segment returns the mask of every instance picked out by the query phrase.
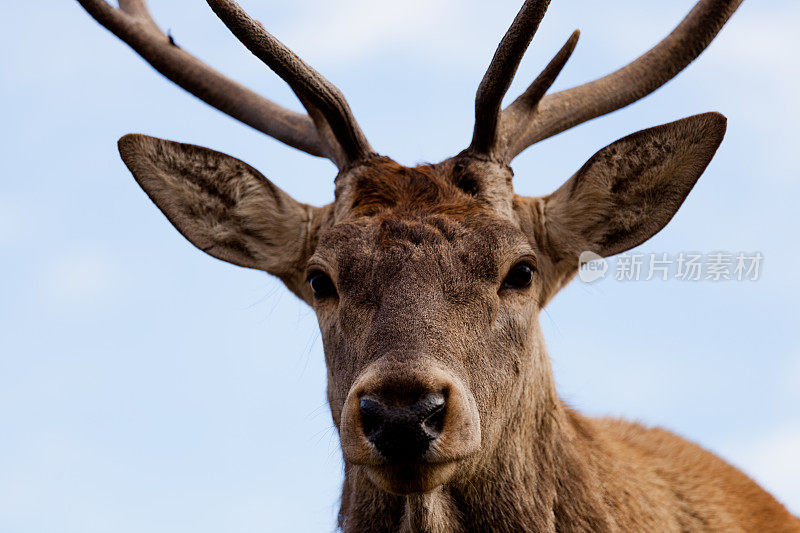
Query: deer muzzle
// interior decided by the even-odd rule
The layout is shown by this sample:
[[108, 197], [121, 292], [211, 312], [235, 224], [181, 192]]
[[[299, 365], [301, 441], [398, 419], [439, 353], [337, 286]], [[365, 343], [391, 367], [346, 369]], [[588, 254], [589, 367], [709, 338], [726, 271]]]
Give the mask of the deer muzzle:
[[350, 464], [363, 466], [372, 481], [385, 490], [395, 493], [427, 492], [446, 482], [455, 472], [460, 461], [476, 453], [480, 448], [481, 440], [480, 419], [474, 397], [460, 379], [437, 364], [418, 360], [377, 361], [369, 366], [351, 388], [344, 405], [339, 425], [344, 458]]

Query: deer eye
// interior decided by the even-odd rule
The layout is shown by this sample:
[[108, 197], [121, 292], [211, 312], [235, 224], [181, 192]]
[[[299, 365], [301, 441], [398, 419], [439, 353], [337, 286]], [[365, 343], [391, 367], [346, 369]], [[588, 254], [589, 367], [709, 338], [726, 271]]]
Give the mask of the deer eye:
[[533, 266], [526, 262], [519, 262], [508, 273], [503, 283], [503, 289], [521, 289], [529, 287], [533, 281], [534, 271], [535, 271]]
[[324, 298], [328, 298], [337, 296], [337, 292], [334, 283], [328, 275], [320, 271], [316, 271], [309, 274], [308, 278], [308, 282], [311, 287], [315, 298], [321, 299]]

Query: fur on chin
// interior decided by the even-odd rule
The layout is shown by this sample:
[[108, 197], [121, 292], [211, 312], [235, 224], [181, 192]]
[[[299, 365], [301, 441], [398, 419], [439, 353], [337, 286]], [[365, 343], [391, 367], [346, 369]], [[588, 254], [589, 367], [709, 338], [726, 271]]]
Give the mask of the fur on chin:
[[381, 489], [391, 494], [400, 495], [416, 494], [430, 492], [446, 483], [456, 471], [457, 463], [453, 462], [432, 464], [428, 463], [370, 466], [364, 466], [368, 478]]

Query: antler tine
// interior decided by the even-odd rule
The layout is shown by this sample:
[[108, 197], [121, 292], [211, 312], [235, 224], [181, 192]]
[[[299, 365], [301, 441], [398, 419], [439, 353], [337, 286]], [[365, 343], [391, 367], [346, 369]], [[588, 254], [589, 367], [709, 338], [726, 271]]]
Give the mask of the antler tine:
[[472, 142], [467, 150], [471, 154], [490, 155], [493, 151], [497, 140], [501, 103], [513, 79], [521, 60], [549, 6], [550, 0], [526, 0], [500, 43], [480, 84], [476, 95], [475, 112], [476, 117]]
[[[499, 127], [499, 137], [506, 150], [513, 145], [519, 124], [523, 120], [536, 110], [537, 106], [563, 69], [573, 52], [580, 36], [580, 30], [575, 30], [567, 41], [544, 69], [530, 85], [523, 94], [519, 97], [502, 112]], [[514, 158], [502, 152], [501, 159], [508, 161]]]
[[327, 132], [328, 127], [342, 152], [338, 158], [337, 164], [342, 168], [369, 157], [374, 153], [353, 115], [342, 93], [331, 83], [265, 30], [261, 24], [250, 17], [234, 0], [207, 0], [212, 9], [231, 31], [246, 47], [289, 85], [307, 109], [317, 124], [318, 131]]
[[529, 146], [592, 119], [612, 112], [635, 102], [653, 92], [677, 75], [702, 53], [744, 0], [700, 0], [678, 26], [665, 38], [649, 51], [619, 70], [586, 84], [546, 96], [523, 111], [516, 103], [503, 111], [503, 121], [508, 132], [504, 160], [509, 161]]
[[516, 106], [525, 106], [529, 108], [534, 108], [553, 84], [571, 56], [577, 44], [580, 34], [580, 30], [575, 30], [567, 41], [539, 75], [529, 86], [524, 93], [517, 98], [507, 109], [511, 109]]
[[224, 113], [286, 144], [315, 156], [331, 157], [329, 148], [322, 142], [313, 122], [307, 115], [289, 110], [263, 97], [221, 74], [175, 45], [157, 26], [150, 15], [145, 0], [120, 0], [120, 8], [114, 8], [104, 0], [78, 0], [81, 6], [98, 22], [127, 44], [160, 73], [195, 96]]

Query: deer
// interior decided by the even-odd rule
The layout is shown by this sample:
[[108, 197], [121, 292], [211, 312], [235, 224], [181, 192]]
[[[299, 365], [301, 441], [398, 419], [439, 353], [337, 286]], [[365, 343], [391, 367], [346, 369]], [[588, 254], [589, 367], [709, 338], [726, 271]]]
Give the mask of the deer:
[[720, 146], [727, 127], [725, 116], [712, 112], [645, 129], [603, 147], [557, 190], [539, 198], [514, 194], [511, 161], [532, 144], [638, 101], [672, 79], [704, 52], [743, 0], [700, 0], [669, 35], [627, 66], [594, 81], [552, 94], [548, 92], [575, 48], [580, 33], [576, 30], [526, 90], [505, 108], [501, 103], [548, 7], [549, 0], [526, 0], [502, 39], [477, 90], [472, 141], [462, 152], [439, 163], [404, 166], [372, 149], [342, 93], [231, 0], [206, 0], [212, 10], [243, 45], [289, 85], [307, 113], [290, 111], [226, 77], [185, 51], [157, 26], [144, 0], [120, 0], [117, 8], [103, 0], [77, 0], [89, 14], [173, 83], [233, 118], [304, 153], [330, 159], [336, 166], [333, 202], [319, 208], [295, 200], [246, 163], [211, 149], [134, 134], [119, 139], [120, 156], [140, 186], [176, 229], [197, 248], [218, 259], [273, 275], [317, 313], [327, 370], [327, 399], [341, 445], [345, 471], [337, 526], [344, 531], [514, 532], [689, 531], [800, 531], [800, 521], [754, 481], [716, 455], [668, 431], [617, 419], [585, 417], [560, 400], [538, 317], [552, 297], [576, 275], [583, 250], [606, 258], [632, 249], [658, 233], [672, 219]]

